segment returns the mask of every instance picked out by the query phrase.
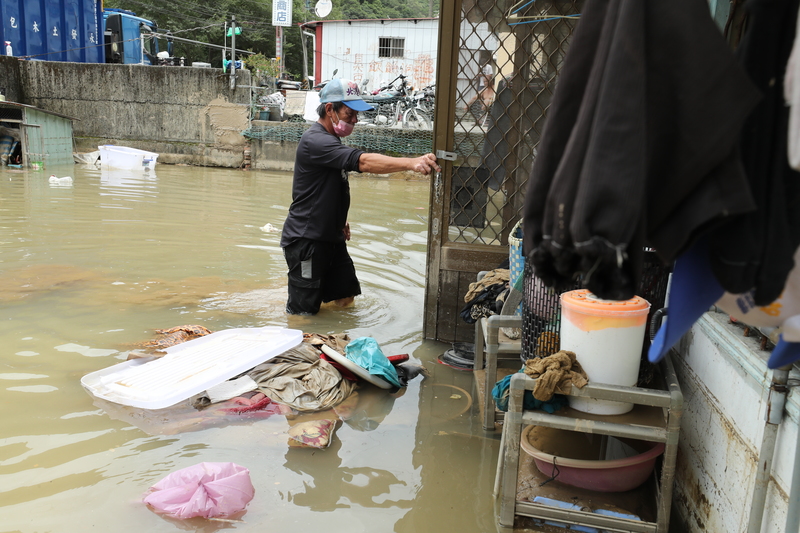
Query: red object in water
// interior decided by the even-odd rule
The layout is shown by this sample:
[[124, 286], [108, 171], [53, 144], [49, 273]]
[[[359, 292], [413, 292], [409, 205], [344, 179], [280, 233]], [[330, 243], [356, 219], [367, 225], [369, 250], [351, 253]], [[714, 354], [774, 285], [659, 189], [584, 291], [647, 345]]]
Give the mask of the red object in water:
[[393, 366], [403, 362], [408, 361], [410, 358], [409, 354], [398, 354], [400, 355], [387, 356], [387, 358]]
[[239, 407], [229, 408], [224, 409], [225, 412], [239, 414], [247, 412], [262, 410], [268, 406], [271, 402], [270, 398], [262, 393], [258, 393], [250, 399], [243, 398], [241, 397], [232, 399], [231, 401], [240, 405]]

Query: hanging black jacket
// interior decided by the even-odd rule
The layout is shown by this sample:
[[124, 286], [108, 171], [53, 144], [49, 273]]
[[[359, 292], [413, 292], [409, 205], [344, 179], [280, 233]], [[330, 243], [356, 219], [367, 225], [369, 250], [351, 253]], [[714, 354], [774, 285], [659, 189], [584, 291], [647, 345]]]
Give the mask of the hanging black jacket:
[[588, 289], [604, 299], [632, 298], [638, 285], [644, 246], [654, 247], [664, 262], [670, 262], [700, 234], [731, 215], [751, 211], [755, 208], [735, 147], [742, 124], [759, 97], [711, 19], [705, 0], [671, 0], [667, 2], [643, 2], [639, 0], [587, 0], [555, 91], [525, 199], [524, 224], [524, 250], [539, 277], [549, 285], [569, 287], [579, 275]]

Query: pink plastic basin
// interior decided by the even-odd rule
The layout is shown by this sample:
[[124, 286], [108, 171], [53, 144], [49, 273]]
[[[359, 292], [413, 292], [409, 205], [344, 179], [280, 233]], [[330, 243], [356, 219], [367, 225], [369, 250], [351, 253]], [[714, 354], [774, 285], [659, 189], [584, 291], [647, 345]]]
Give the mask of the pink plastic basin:
[[[522, 431], [521, 448], [531, 456], [540, 472], [546, 476], [568, 485], [600, 492], [621, 492], [631, 490], [643, 484], [652, 473], [656, 460], [664, 451], [664, 443], [624, 440], [643, 452], [623, 458], [609, 460], [574, 458], [582, 455], [584, 434], [568, 431], [536, 426], [528, 426]], [[585, 455], [591, 455], [597, 451], [586, 445]], [[565, 449], [563, 457], [557, 450]], [[536, 443], [547, 452], [536, 447], [532, 442]]]

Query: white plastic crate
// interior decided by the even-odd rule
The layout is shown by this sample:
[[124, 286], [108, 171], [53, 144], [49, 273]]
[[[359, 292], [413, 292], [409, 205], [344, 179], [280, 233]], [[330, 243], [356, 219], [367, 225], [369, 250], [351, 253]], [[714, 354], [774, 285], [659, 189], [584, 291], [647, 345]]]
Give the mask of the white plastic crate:
[[139, 408], [152, 409], [166, 408], [246, 371], [302, 343], [302, 331], [276, 327], [242, 328], [219, 331], [166, 349], [166, 355], [157, 359], [134, 359], [88, 374], [81, 379], [81, 383], [90, 394], [112, 402]]
[[150, 170], [154, 169], [157, 162], [158, 154], [153, 152], [122, 146], [109, 145], [99, 146], [101, 166], [110, 168], [127, 169], [139, 169]]

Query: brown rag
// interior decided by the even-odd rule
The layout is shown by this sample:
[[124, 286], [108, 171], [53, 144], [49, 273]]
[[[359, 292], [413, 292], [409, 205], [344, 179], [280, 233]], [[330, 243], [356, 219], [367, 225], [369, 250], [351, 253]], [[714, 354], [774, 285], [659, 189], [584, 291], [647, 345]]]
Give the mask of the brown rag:
[[588, 377], [577, 360], [574, 352], [562, 350], [546, 357], [528, 359], [525, 363], [525, 374], [537, 380], [533, 392], [534, 398], [541, 401], [549, 401], [555, 393], [562, 394], [568, 394], [572, 385], [581, 388], [588, 383]]

